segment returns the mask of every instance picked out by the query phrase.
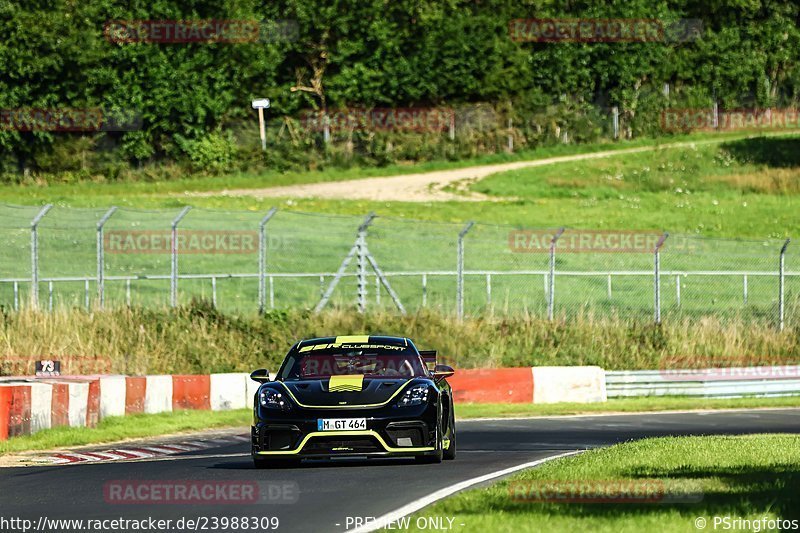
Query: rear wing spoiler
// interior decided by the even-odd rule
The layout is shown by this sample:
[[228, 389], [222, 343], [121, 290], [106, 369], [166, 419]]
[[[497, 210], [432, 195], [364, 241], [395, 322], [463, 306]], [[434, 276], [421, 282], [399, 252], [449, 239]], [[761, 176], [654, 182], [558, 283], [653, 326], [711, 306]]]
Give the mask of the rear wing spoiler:
[[421, 357], [427, 368], [431, 371], [433, 370], [437, 363], [437, 350], [420, 350], [419, 352]]

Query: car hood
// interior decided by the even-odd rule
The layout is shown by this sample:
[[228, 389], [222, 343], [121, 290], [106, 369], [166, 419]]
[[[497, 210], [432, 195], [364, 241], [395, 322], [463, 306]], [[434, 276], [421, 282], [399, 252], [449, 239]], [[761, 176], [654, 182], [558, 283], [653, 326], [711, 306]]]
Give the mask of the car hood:
[[296, 402], [305, 406], [369, 406], [387, 403], [394, 395], [399, 395], [401, 391], [412, 379], [408, 378], [362, 378], [362, 376], [335, 376], [328, 378], [279, 382], [289, 391]]

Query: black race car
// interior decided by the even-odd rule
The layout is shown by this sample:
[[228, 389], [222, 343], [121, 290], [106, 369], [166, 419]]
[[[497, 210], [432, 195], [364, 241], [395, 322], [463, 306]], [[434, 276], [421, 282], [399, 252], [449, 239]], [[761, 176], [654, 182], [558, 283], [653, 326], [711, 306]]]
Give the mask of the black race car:
[[261, 383], [254, 399], [254, 422], [252, 428], [252, 456], [256, 467], [261, 468], [296, 463], [305, 458], [362, 457], [414, 457], [417, 461], [437, 463], [456, 456], [456, 443], [452, 391], [446, 379], [454, 373], [452, 367], [436, 364], [436, 351], [418, 351], [411, 340], [403, 337], [353, 335], [302, 340], [291, 348], [273, 381], [265, 369], [255, 370], [250, 378]]

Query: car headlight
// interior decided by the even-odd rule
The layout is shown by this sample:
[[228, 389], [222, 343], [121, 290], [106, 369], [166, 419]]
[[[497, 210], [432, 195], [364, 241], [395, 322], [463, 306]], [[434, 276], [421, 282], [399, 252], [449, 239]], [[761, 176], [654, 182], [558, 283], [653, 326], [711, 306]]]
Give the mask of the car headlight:
[[259, 397], [260, 405], [266, 408], [284, 410], [289, 410], [291, 407], [289, 403], [282, 393], [272, 389], [265, 389], [260, 392]]
[[406, 390], [402, 397], [400, 399], [397, 404], [398, 407], [403, 407], [419, 405], [427, 403], [429, 394], [429, 389], [428, 385], [416, 385]]

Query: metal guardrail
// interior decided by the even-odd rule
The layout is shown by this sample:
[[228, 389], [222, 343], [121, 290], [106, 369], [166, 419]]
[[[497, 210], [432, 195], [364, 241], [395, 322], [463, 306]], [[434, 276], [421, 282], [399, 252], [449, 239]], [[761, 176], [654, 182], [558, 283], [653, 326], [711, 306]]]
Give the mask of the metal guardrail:
[[734, 398], [750, 396], [761, 397], [771, 397], [800, 395], [800, 366], [777, 366], [728, 368], [714, 368], [687, 370], [606, 371], [606, 387], [607, 397], [614, 398], [652, 396], [690, 396], [710, 398]]

